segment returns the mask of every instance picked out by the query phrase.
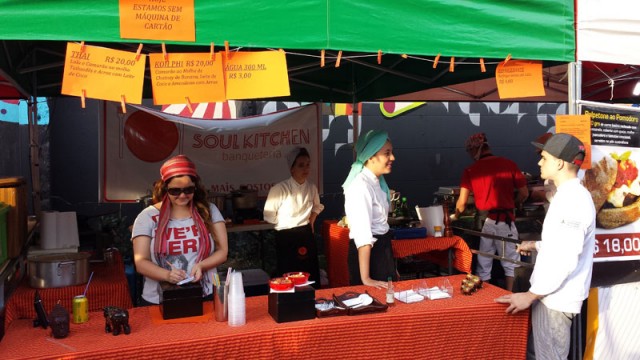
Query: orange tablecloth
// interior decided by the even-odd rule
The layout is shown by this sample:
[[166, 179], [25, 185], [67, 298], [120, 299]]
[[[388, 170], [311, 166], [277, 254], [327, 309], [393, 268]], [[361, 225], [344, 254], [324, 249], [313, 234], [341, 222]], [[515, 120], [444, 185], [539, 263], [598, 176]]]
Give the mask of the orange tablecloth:
[[[383, 313], [323, 318], [277, 324], [268, 313], [268, 298], [264, 296], [246, 298], [246, 325], [234, 328], [210, 318], [207, 323], [153, 324], [147, 308], [129, 309], [132, 334], [115, 336], [105, 333], [101, 313], [91, 313], [88, 324], [71, 324], [71, 333], [66, 339], [53, 339], [47, 330], [32, 327], [29, 320], [14, 321], [0, 344], [2, 359], [107, 358], [127, 359], [132, 358], [166, 359], [185, 358], [218, 359], [381, 359], [525, 359], [529, 313], [527, 311], [513, 315], [506, 314], [504, 305], [495, 303], [494, 298], [509, 292], [491, 285], [470, 296], [460, 295], [459, 284], [464, 275], [448, 276], [455, 289], [454, 298], [408, 304], [398, 302]], [[359, 287], [316, 290], [316, 298], [337, 295], [349, 290], [365, 291], [384, 302], [385, 290]], [[397, 289], [408, 289], [417, 280], [397, 282]], [[428, 282], [436, 282], [438, 278], [430, 278]]]
[[[460, 271], [467, 273], [471, 272], [472, 254], [462, 237], [454, 236], [452, 237], [431, 237], [415, 239], [392, 240], [392, 246], [394, 257], [399, 258], [430, 252], [430, 259], [441, 265], [446, 267], [448, 262], [448, 250], [453, 249], [453, 266]], [[335, 220], [330, 220], [323, 222], [323, 233], [327, 263], [327, 270], [330, 286], [335, 287], [349, 285], [348, 265], [349, 229], [338, 226]]]
[[[118, 253], [113, 264], [99, 263], [90, 263], [90, 269], [94, 274], [87, 292], [89, 311], [99, 311], [105, 306], [111, 305], [128, 309], [133, 307], [122, 260]], [[5, 329], [8, 329], [12, 321], [19, 319], [35, 319], [36, 315], [34, 307], [34, 297], [36, 289], [29, 287], [28, 275], [7, 301], [5, 308]], [[80, 295], [84, 292], [86, 284], [59, 288], [37, 289], [43, 302], [45, 310], [49, 313], [58, 301], [72, 315], [72, 300], [74, 296]]]

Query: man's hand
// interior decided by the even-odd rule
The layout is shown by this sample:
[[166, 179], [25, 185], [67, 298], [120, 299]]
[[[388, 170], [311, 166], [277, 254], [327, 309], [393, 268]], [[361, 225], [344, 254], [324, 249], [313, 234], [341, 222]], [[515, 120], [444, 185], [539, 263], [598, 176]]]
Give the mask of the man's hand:
[[520, 254], [523, 255], [530, 256], [532, 251], [536, 251], [535, 243], [537, 242], [533, 241], [523, 241], [521, 244], [517, 245], [516, 251]]
[[506, 314], [507, 313], [515, 314], [521, 311], [528, 309], [538, 297], [537, 295], [530, 292], [524, 293], [515, 293], [501, 296], [493, 301], [498, 303], [509, 304], [506, 310]]

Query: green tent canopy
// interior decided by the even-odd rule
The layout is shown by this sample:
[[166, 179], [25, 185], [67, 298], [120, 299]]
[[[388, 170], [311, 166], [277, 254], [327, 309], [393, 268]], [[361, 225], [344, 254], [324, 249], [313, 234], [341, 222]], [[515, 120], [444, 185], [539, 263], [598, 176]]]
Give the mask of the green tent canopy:
[[[286, 50], [292, 91], [291, 100], [348, 102], [369, 100], [492, 76], [495, 64], [510, 54], [513, 59], [543, 60], [548, 63], [569, 62], [575, 60], [574, 4], [572, 0], [503, 1], [429, 0], [303, 0], [293, 1], [271, 0], [241, 0], [195, 1], [196, 42], [167, 42], [169, 51], [207, 51], [212, 41], [219, 50], [226, 40], [232, 48], [246, 51], [266, 49], [282, 49]], [[119, 2], [114, 0], [91, 2], [76, 0], [34, 0], [26, 1], [0, 0], [2, 19], [0, 26], [0, 39], [4, 41], [5, 52], [0, 56], [0, 68], [28, 92], [38, 96], [59, 94], [66, 41], [84, 41], [89, 44], [135, 51], [139, 43], [145, 44], [144, 52], [159, 52], [159, 41], [119, 38]], [[327, 50], [327, 66], [320, 68], [319, 52]], [[343, 50], [343, 60], [340, 68], [335, 68], [335, 58], [339, 50]], [[483, 58], [488, 64], [486, 73], [480, 73], [478, 58]], [[453, 73], [448, 72], [449, 57], [455, 57], [456, 67]], [[440, 53], [441, 64], [433, 69], [433, 58]], [[378, 50], [384, 54], [382, 64], [377, 63]]]

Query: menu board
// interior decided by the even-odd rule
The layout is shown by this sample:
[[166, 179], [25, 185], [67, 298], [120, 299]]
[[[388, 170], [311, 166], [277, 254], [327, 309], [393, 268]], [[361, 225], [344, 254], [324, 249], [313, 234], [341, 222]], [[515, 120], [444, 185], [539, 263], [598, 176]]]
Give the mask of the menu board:
[[[640, 163], [640, 138], [638, 124], [640, 113], [631, 108], [614, 110], [605, 108], [583, 107], [582, 113], [591, 117], [592, 157], [592, 169], [588, 170], [598, 182], [584, 184], [592, 192], [597, 213], [596, 245], [594, 262], [636, 260], [640, 259], [640, 181], [638, 167]], [[598, 193], [603, 194], [605, 199], [599, 201]]]

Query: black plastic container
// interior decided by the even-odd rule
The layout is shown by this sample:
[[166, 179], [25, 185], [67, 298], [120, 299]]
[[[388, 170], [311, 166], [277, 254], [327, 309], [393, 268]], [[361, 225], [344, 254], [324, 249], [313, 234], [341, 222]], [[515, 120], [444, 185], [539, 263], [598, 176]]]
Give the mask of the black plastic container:
[[203, 315], [202, 296], [202, 288], [200, 284], [192, 283], [180, 286], [161, 281], [160, 304], [160, 309], [164, 319], [167, 320], [171, 319]]
[[315, 300], [315, 289], [309, 285], [305, 286], [295, 287], [295, 293], [270, 293], [268, 297], [268, 305], [269, 313], [276, 322], [279, 323], [303, 320], [312, 319], [316, 317]]

